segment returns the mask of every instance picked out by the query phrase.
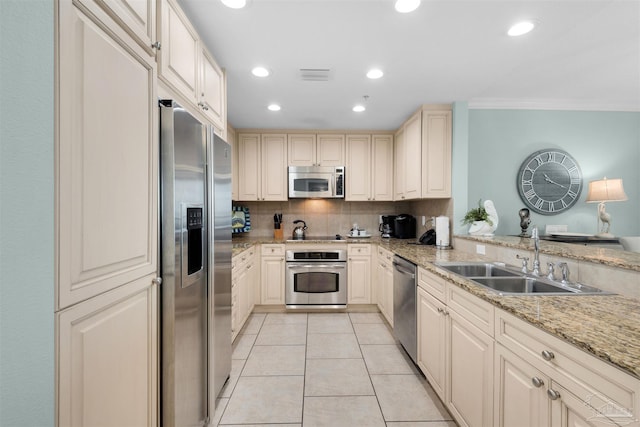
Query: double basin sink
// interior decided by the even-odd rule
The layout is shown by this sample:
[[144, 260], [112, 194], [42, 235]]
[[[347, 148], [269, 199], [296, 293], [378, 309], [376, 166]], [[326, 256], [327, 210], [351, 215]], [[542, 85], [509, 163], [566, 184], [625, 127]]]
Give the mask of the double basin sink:
[[475, 263], [436, 263], [437, 267], [466, 278], [488, 289], [495, 291], [501, 295], [606, 295], [611, 294], [597, 288], [577, 283], [563, 283], [545, 278], [532, 276], [524, 273], [514, 268], [492, 263], [477, 262]]

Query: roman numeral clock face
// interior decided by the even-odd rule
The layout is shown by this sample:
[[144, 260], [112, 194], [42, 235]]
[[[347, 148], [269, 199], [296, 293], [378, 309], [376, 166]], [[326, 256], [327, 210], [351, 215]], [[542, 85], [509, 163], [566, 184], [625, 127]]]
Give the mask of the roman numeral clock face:
[[517, 179], [517, 185], [520, 196], [525, 204], [535, 212], [545, 215], [553, 215], [566, 211], [576, 203], [580, 196], [582, 189], [582, 174], [579, 166], [573, 157], [563, 150], [555, 149], [544, 149], [536, 152], [527, 157], [520, 167]]

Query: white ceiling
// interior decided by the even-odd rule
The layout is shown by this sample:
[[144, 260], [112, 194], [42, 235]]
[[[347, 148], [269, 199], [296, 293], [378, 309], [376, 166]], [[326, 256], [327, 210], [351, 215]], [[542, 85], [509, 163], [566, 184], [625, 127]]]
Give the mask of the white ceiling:
[[[247, 8], [239, 10], [228, 9], [217, 0], [179, 0], [182, 6], [209, 49], [227, 73], [228, 119], [235, 128], [292, 128], [393, 130], [422, 104], [467, 101], [471, 107], [528, 106], [545, 108], [640, 111], [640, 0], [424, 0], [415, 12], [408, 14], [395, 13], [393, 0], [250, 0]], [[299, 68], [331, 68], [333, 78], [327, 82], [304, 82], [299, 77]], [[524, 19], [534, 19], [539, 25], [533, 32], [517, 38], [507, 37], [506, 32], [513, 23]], [[272, 75], [264, 80], [254, 77], [249, 71], [258, 64], [272, 69]], [[385, 76], [378, 80], [368, 80], [364, 74], [373, 66], [383, 69]], [[365, 95], [369, 96], [364, 113], [355, 113], [350, 109], [357, 103], [362, 103]], [[274, 101], [283, 107], [279, 113], [270, 112], [265, 108]]]

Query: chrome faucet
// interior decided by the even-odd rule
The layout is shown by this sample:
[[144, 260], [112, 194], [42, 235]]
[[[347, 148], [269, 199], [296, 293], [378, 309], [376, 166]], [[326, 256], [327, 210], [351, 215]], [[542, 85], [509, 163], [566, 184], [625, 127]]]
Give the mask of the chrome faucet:
[[540, 274], [539, 248], [540, 242], [539, 237], [538, 228], [537, 226], [532, 229], [531, 239], [532, 237], [534, 244], [534, 254], [533, 269], [531, 274], [535, 276], [539, 276]]
[[561, 268], [562, 278], [561, 283], [566, 285], [570, 283], [569, 280], [569, 274], [570, 276], [569, 268], [568, 264], [566, 262], [562, 262], [557, 265]]
[[548, 268], [548, 272], [547, 277], [549, 280], [555, 281], [554, 270], [555, 264], [552, 262], [548, 262], [547, 264]]

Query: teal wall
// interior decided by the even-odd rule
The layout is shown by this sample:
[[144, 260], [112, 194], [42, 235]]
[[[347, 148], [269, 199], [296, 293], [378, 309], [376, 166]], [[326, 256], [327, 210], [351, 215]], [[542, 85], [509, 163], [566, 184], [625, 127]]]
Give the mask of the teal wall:
[[45, 427], [54, 425], [54, 196], [54, 102], [54, 31], [53, 0], [0, 0], [0, 426], [14, 427], [25, 426]]
[[454, 218], [452, 222], [452, 230], [454, 234], [465, 234], [467, 227], [462, 225], [456, 218], [463, 218], [468, 209], [467, 204], [467, 199], [469, 180], [468, 168], [469, 146], [468, 124], [469, 116], [468, 104], [465, 102], [455, 102], [452, 107], [453, 122], [452, 137], [452, 187], [453, 209]]
[[[566, 212], [556, 215], [548, 216], [532, 213], [532, 225], [538, 225], [543, 231], [546, 224], [567, 224], [571, 232], [596, 233], [597, 204], [585, 203], [589, 181], [604, 178], [622, 178], [629, 201], [623, 202], [607, 203], [607, 212], [612, 214], [611, 232], [617, 236], [640, 235], [640, 113], [622, 112], [549, 111], [543, 110], [469, 110], [468, 116], [468, 194], [466, 202], [470, 206], [474, 206], [480, 198], [493, 200], [501, 220], [495, 234], [516, 234], [520, 233], [518, 210], [525, 206], [519, 196], [516, 186], [516, 174], [523, 160], [532, 152], [547, 148], [560, 148], [570, 153], [580, 165], [584, 179], [583, 190], [578, 202]], [[461, 217], [456, 216], [455, 220], [459, 222]]]

